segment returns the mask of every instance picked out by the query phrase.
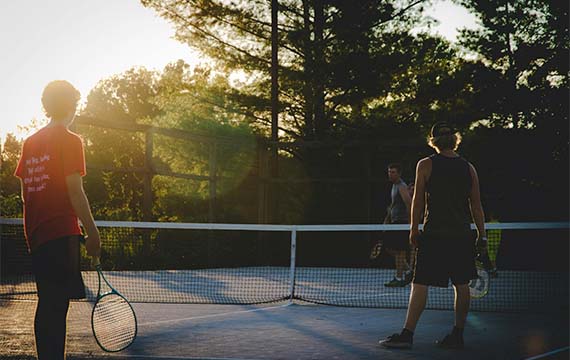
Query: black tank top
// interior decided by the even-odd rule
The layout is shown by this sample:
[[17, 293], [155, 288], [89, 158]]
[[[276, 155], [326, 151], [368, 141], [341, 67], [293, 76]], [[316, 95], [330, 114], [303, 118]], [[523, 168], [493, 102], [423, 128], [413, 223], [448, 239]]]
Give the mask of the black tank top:
[[472, 183], [469, 164], [463, 157], [456, 157], [452, 158], [437, 154], [430, 156], [432, 164], [432, 171], [426, 187], [427, 197], [425, 227], [426, 230], [444, 230], [463, 229], [469, 226], [471, 222], [471, 215], [469, 205], [469, 199]]

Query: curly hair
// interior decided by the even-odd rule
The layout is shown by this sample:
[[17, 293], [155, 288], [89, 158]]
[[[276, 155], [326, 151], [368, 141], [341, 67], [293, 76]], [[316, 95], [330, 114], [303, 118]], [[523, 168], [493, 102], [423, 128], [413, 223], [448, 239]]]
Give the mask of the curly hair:
[[46, 116], [55, 120], [60, 120], [68, 116], [71, 112], [75, 112], [78, 103], [80, 99], [80, 92], [71, 84], [67, 81], [63, 80], [55, 80], [47, 84], [43, 91], [41, 99]]
[[428, 137], [428, 144], [430, 147], [438, 149], [439, 151], [446, 150], [457, 150], [462, 139], [461, 135], [457, 132], [452, 134], [433, 137], [431, 136]]

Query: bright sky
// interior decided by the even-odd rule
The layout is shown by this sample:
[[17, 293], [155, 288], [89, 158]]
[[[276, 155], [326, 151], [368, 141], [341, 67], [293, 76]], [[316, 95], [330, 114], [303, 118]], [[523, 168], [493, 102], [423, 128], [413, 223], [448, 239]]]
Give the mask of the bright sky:
[[[28, 0], [0, 1], [0, 42], [4, 50], [0, 62], [0, 78], [2, 82], [0, 89], [0, 141], [9, 132], [16, 133], [18, 125], [29, 124], [32, 118], [44, 119], [40, 98], [43, 87], [51, 80], [60, 79], [68, 80], [79, 89], [84, 99], [99, 80], [124, 71], [134, 66], [144, 66], [149, 69], [161, 70], [167, 63], [180, 59], [192, 64], [200, 60], [188, 47], [172, 39], [175, 30], [167, 21], [155, 15], [154, 11], [143, 7], [137, 0], [54, 0], [46, 1]], [[441, 21], [435, 30], [454, 42], [457, 27], [474, 27], [474, 19], [466, 10], [453, 4], [448, 0], [439, 0], [428, 14]]]

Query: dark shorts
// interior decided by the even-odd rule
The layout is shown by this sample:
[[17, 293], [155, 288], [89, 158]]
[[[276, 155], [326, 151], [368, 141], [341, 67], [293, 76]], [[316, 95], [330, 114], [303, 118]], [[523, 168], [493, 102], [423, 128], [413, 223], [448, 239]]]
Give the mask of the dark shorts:
[[[382, 234], [383, 247], [387, 249], [394, 250], [406, 251], [410, 249], [409, 240], [409, 230], [404, 230], [394, 231], [390, 230], [386, 231]], [[394, 222], [391, 224], [410, 224], [407, 222]]]
[[80, 269], [80, 243], [78, 235], [73, 235], [52, 240], [40, 246], [32, 252], [32, 265], [36, 283], [39, 298], [62, 299], [80, 299], [85, 298], [85, 288]]
[[465, 230], [451, 231], [437, 231], [423, 232], [420, 237], [416, 260], [413, 283], [431, 286], [444, 287], [448, 287], [450, 279], [454, 285], [463, 285], [468, 284], [471, 279], [477, 279], [477, 273], [475, 263], [475, 234], [470, 229]]

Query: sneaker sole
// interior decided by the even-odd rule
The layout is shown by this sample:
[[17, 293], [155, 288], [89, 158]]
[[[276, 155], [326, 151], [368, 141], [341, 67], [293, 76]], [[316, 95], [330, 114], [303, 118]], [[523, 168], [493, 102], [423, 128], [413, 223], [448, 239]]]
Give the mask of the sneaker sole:
[[380, 345], [387, 348], [404, 349], [410, 349], [412, 348], [412, 344], [401, 344], [403, 343], [398, 344], [382, 342], [379, 342]]

